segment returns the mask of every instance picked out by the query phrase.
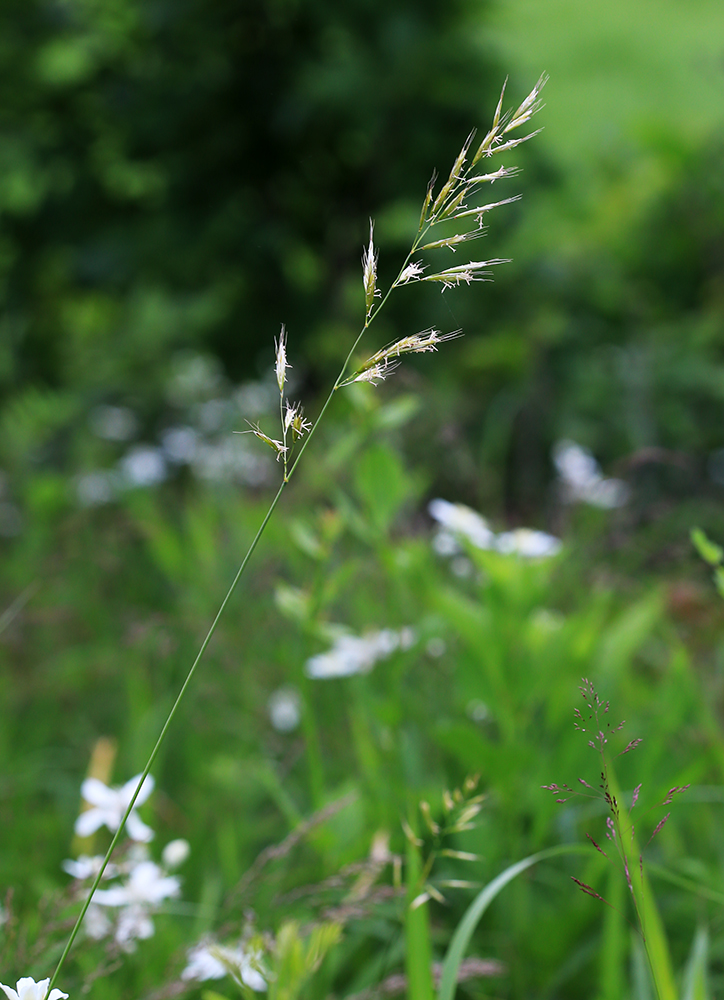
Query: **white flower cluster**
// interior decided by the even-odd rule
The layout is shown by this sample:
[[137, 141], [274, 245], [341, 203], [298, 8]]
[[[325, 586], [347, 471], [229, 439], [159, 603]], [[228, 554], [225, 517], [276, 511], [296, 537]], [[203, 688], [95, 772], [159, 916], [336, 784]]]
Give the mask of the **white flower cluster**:
[[428, 506], [429, 513], [440, 526], [433, 540], [433, 546], [438, 555], [455, 556], [461, 553], [460, 539], [464, 538], [476, 548], [496, 551], [505, 555], [513, 554], [527, 558], [543, 558], [556, 555], [562, 547], [560, 539], [541, 531], [523, 528], [497, 534], [492, 531], [484, 518], [469, 507], [438, 498], [432, 500]]
[[367, 632], [364, 636], [356, 636], [340, 630], [331, 649], [308, 659], [305, 666], [305, 672], [311, 679], [327, 679], [345, 677], [356, 674], [368, 673], [379, 660], [385, 659], [398, 650], [406, 650], [415, 643], [417, 637], [415, 631], [408, 626], [399, 630], [387, 629]]
[[[168, 872], [184, 862], [190, 850], [185, 840], [173, 840], [163, 849], [161, 866], [150, 859], [146, 844], [155, 834], [137, 815], [134, 807], [126, 824], [126, 832], [134, 843], [122, 859], [107, 865], [102, 878], [109, 883], [107, 888], [98, 888], [85, 915], [84, 928], [90, 939], [99, 940], [111, 937], [122, 950], [129, 952], [135, 950], [137, 941], [149, 938], [154, 934], [153, 914], [165, 900], [180, 895], [180, 879]], [[83, 837], [88, 836], [104, 825], [114, 833], [118, 828], [141, 778], [139, 774], [121, 787], [110, 788], [96, 778], [87, 778], [82, 784], [82, 796], [91, 807], [80, 813], [75, 825], [75, 833]], [[86, 894], [101, 868], [104, 857], [82, 855], [76, 859], [63, 862], [63, 869], [77, 881], [89, 883], [83, 888]], [[147, 776], [135, 804], [142, 805], [153, 789], [153, 779]]]
[[205, 939], [187, 952], [188, 963], [181, 975], [182, 980], [203, 981], [222, 978], [230, 974], [239, 982], [257, 992], [265, 991], [267, 987], [261, 951], [247, 945], [242, 941], [232, 946], [220, 945], [212, 939]]
[[605, 509], [617, 508], [625, 504], [630, 496], [629, 485], [622, 480], [604, 477], [594, 456], [589, 450], [569, 440], [562, 440], [556, 444], [553, 453], [553, 460], [559, 475], [562, 499], [565, 503], [584, 502], [590, 505]]

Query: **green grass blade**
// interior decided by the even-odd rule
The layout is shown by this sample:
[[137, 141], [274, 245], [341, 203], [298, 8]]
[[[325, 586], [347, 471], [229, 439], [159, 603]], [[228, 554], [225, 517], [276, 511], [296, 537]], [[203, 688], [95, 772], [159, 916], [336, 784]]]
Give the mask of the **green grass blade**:
[[692, 946], [691, 952], [685, 968], [682, 989], [682, 1000], [710, 1000], [710, 994], [707, 983], [707, 970], [709, 950], [709, 938], [706, 926], [700, 926], [697, 930]]
[[484, 887], [471, 904], [460, 922], [450, 943], [443, 964], [438, 996], [438, 1000], [453, 1000], [457, 982], [459, 968], [472, 935], [480, 920], [490, 904], [504, 887], [520, 874], [539, 862], [559, 855], [575, 853], [589, 853], [590, 849], [584, 845], [561, 845], [534, 854], [510, 866]]

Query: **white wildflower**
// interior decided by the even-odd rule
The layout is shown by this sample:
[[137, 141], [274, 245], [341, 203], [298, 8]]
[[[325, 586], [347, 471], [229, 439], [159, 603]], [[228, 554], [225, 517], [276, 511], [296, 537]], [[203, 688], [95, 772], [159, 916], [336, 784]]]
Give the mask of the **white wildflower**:
[[541, 531], [525, 528], [520, 528], [498, 535], [496, 539], [496, 548], [498, 552], [505, 554], [516, 554], [528, 558], [543, 558], [555, 555], [559, 552], [562, 546], [560, 539]]
[[[111, 788], [95, 777], [86, 778], [81, 787], [82, 798], [92, 806], [81, 813], [75, 823], [75, 832], [78, 836], [87, 837], [104, 825], [113, 833], [117, 830], [140, 781], [140, 773], [120, 787]], [[149, 774], [145, 780], [126, 823], [126, 830], [130, 838], [137, 841], [146, 842], [153, 838], [153, 832], [137, 815], [135, 809], [147, 800], [154, 788], [154, 780]]]
[[296, 689], [290, 686], [284, 686], [273, 692], [269, 698], [267, 705], [270, 720], [273, 727], [280, 732], [290, 732], [297, 728], [301, 719], [301, 701], [299, 693]]
[[249, 988], [257, 992], [265, 991], [267, 987], [266, 981], [262, 973], [261, 952], [244, 947], [241, 943], [233, 948], [219, 945], [210, 940], [198, 944], [187, 953], [188, 963], [181, 975], [182, 980], [203, 981], [222, 978], [230, 973]]
[[[441, 526], [433, 540], [433, 547], [438, 554], [446, 556], [458, 556], [461, 550], [459, 539], [464, 538], [476, 548], [497, 551], [503, 554], [516, 554], [531, 558], [550, 556], [558, 553], [562, 544], [559, 539], [540, 531], [522, 528], [496, 535], [482, 516], [467, 506], [436, 498], [428, 506], [429, 513]], [[467, 563], [456, 560], [453, 566], [456, 575], [467, 576], [472, 568]]]
[[[62, 868], [75, 879], [80, 881], [96, 877], [101, 868], [104, 859], [101, 855], [96, 856], [80, 855], [77, 859], [73, 860], [68, 859], [62, 862]], [[117, 874], [117, 867], [112, 863], [108, 863], [104, 872], [104, 878], [110, 878]]]
[[115, 942], [125, 951], [129, 953], [135, 951], [137, 940], [145, 940], [153, 936], [155, 930], [153, 922], [146, 907], [136, 904], [127, 907], [120, 911], [114, 935]]
[[[135, 865], [125, 883], [97, 891], [94, 898], [94, 905], [119, 909], [114, 931], [114, 940], [125, 952], [135, 951], [136, 941], [150, 938], [154, 932], [152, 914], [164, 900], [179, 895], [180, 881], [177, 877], [168, 875], [154, 862], [144, 860]], [[99, 936], [103, 928], [102, 918], [96, 917]]]
[[151, 861], [143, 861], [134, 866], [125, 884], [113, 886], [107, 889], [100, 889], [96, 891], [94, 899], [100, 905], [115, 907], [138, 905], [156, 906], [165, 899], [177, 896], [180, 890], [180, 881], [178, 877], [166, 875], [163, 869]]
[[126, 486], [133, 487], [145, 487], [157, 485], [167, 478], [167, 466], [163, 451], [158, 448], [141, 445], [129, 450], [121, 460], [119, 464], [121, 479]]
[[437, 498], [430, 501], [428, 508], [429, 513], [445, 530], [437, 535], [443, 540], [435, 547], [439, 554], [450, 555], [460, 551], [454, 536], [463, 536], [476, 547], [482, 549], [493, 548], [495, 536], [485, 519], [475, 511], [465, 505], [452, 503], [443, 499]]
[[[38, 982], [28, 976], [18, 980], [16, 984], [16, 990], [1, 983], [0, 988], [3, 990], [8, 1000], [46, 1000], [46, 994], [50, 983], [50, 977]], [[59, 1000], [63, 998], [67, 1000], [68, 994], [56, 988], [50, 992], [47, 1000]]]
[[83, 922], [83, 928], [90, 939], [95, 940], [101, 940], [109, 936], [113, 930], [113, 926], [104, 909], [99, 905], [92, 902], [87, 909]]
[[403, 650], [409, 648], [416, 640], [415, 631], [409, 628], [405, 628], [399, 631], [388, 629], [377, 631], [370, 631], [362, 637], [344, 633], [338, 636], [332, 648], [307, 660], [305, 671], [308, 677], [315, 679], [327, 679], [344, 677], [369, 672], [378, 661], [387, 658], [399, 649]]
[[187, 840], [180, 838], [170, 841], [164, 848], [162, 852], [162, 862], [167, 869], [173, 869], [177, 868], [186, 861], [190, 853], [190, 846]]
[[610, 509], [622, 506], [628, 500], [630, 493], [628, 485], [622, 480], [603, 477], [599, 465], [591, 452], [570, 440], [562, 440], [555, 445], [553, 459], [560, 478], [562, 495], [564, 502], [571, 503], [579, 501], [605, 509]]

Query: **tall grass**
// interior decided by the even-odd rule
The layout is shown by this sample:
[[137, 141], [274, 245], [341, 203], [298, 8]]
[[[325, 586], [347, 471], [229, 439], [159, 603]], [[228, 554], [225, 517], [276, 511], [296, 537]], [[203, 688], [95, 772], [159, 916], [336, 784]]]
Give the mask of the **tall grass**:
[[[396, 288], [416, 282], [437, 282], [445, 289], [490, 278], [490, 267], [505, 262], [501, 259], [477, 260], [429, 271], [421, 256], [432, 251], [451, 249], [485, 235], [483, 220], [488, 211], [515, 198], [474, 206], [480, 186], [513, 175], [516, 170], [502, 166], [491, 172], [484, 167], [490, 157], [506, 152], [535, 135], [513, 136], [541, 108], [539, 93], [546, 80], [543, 76], [517, 110], [503, 114], [504, 87], [489, 130], [479, 144], [473, 147], [474, 131], [468, 136], [444, 184], [436, 192], [434, 176], [429, 185], [421, 209], [419, 225], [410, 249], [391, 285], [383, 292], [377, 284], [378, 252], [373, 241], [373, 225], [363, 257], [364, 322], [314, 423], [305, 420], [301, 408], [285, 399], [286, 372], [288, 367], [286, 333], [283, 326], [277, 342], [275, 370], [279, 392], [281, 438], [273, 438], [256, 425], [250, 431], [274, 451], [283, 466], [282, 481], [203, 640], [130, 797], [46, 989], [50, 995], [97, 892], [110, 861], [122, 837], [161, 748], [220, 621], [275, 510], [282, 495], [337, 390], [359, 381], [376, 384], [391, 375], [404, 354], [434, 352], [440, 343], [457, 335], [430, 329], [418, 334], [408, 335], [353, 364], [353, 359], [366, 333]], [[438, 225], [443, 230], [437, 239], [430, 238]], [[417, 928], [414, 932], [422, 942], [423, 930]], [[293, 460], [294, 446], [302, 441]]]

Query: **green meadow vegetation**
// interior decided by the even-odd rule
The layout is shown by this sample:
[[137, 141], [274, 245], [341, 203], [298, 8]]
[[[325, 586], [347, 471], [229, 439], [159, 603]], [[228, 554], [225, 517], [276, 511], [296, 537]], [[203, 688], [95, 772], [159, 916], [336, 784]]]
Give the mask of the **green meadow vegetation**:
[[[8, 1000], [148, 998], [309, 1000], [450, 999], [708, 1000], [724, 985], [722, 638], [724, 544], [724, 211], [722, 111], [710, 94], [688, 122], [680, 95], [716, 57], [702, 21], [674, 8], [652, 25], [650, 61], [621, 56], [629, 76], [649, 79], [679, 33], [693, 57], [668, 78], [663, 96], [641, 85], [640, 110], [616, 117], [626, 74], [601, 105], [575, 87], [585, 35], [603, 75], [625, 6], [614, 4], [598, 38], [580, 15], [564, 37], [531, 4], [267, 2], [14, 1], [0, 11], [0, 971]], [[546, 33], [563, 73], [542, 91], [551, 111], [526, 105]], [[605, 118], [627, 132], [628, 161], [616, 139], [602, 168], [592, 156]], [[559, 148], [555, 135], [575, 101], [586, 101], [586, 125]], [[550, 124], [552, 131], [509, 151], [498, 147]], [[495, 109], [509, 67], [504, 107], [524, 109], [510, 120]], [[660, 126], [665, 95], [679, 129]], [[518, 16], [527, 30], [505, 35]]]

